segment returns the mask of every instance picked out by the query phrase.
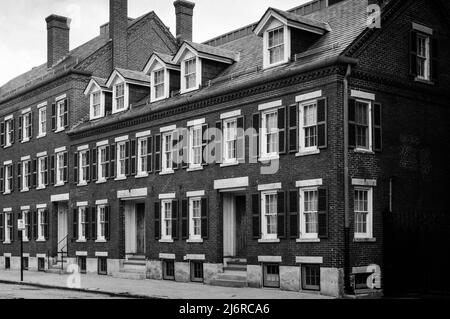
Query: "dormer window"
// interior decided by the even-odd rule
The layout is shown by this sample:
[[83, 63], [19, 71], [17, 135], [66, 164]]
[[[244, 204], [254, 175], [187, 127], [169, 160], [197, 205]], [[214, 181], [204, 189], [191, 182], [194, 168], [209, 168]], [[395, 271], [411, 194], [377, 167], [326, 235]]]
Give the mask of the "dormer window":
[[153, 72], [153, 79], [154, 83], [153, 87], [155, 100], [157, 100], [161, 99], [165, 97], [165, 71], [166, 70], [163, 69]]
[[114, 90], [115, 99], [114, 108], [114, 112], [118, 112], [124, 110], [125, 108], [125, 85], [124, 83], [120, 83], [115, 85]]
[[284, 28], [282, 27], [268, 32], [268, 46], [269, 60], [271, 65], [279, 63], [284, 61], [285, 57], [285, 51], [284, 32]]
[[180, 66], [172, 62], [173, 56], [160, 53], [153, 53], [143, 70], [144, 74], [149, 75], [150, 81], [150, 101], [154, 102], [169, 98], [172, 92], [178, 92], [180, 89]]
[[195, 88], [196, 84], [196, 58], [194, 58], [184, 62], [185, 64], [184, 68], [185, 84], [185, 89], [188, 90]]
[[84, 94], [89, 97], [90, 105], [90, 110], [89, 112], [90, 116], [90, 120], [94, 120], [99, 119], [105, 116], [107, 112], [111, 113], [111, 103], [112, 105], [111, 96], [111, 91], [105, 86], [106, 80], [104, 79], [94, 77], [90, 82], [85, 90]]
[[100, 117], [101, 115], [101, 92], [97, 91], [99, 92], [96, 92], [92, 93], [92, 105], [93, 117], [96, 118]]

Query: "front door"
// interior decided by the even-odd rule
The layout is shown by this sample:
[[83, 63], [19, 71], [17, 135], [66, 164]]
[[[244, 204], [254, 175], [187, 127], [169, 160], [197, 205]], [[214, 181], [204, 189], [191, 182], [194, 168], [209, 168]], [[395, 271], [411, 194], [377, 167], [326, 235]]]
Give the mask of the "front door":
[[246, 199], [245, 195], [240, 195], [224, 193], [223, 196], [223, 221], [224, 225], [223, 232], [224, 257], [237, 257], [246, 258]]
[[68, 215], [67, 217], [68, 211], [68, 207], [67, 203], [61, 202], [60, 201], [57, 205], [58, 227], [58, 252], [62, 251], [67, 252], [67, 245], [68, 225], [67, 221]]
[[145, 254], [145, 204], [141, 203], [137, 203], [139, 204], [136, 204], [136, 253], [139, 254]]

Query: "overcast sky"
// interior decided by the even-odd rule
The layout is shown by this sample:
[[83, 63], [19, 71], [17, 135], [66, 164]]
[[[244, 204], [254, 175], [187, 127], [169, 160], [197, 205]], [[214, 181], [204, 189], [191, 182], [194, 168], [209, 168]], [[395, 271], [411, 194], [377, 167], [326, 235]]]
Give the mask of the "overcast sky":
[[[45, 18], [51, 14], [63, 15], [72, 18], [70, 46], [72, 49], [98, 35], [99, 31], [99, 26], [109, 20], [109, 0], [1, 0], [0, 21], [0, 86], [14, 77], [27, 71], [33, 67], [45, 63], [47, 54], [46, 41], [47, 36]], [[269, 6], [281, 9], [289, 9], [308, 1], [306, 0], [195, 0], [196, 6], [194, 10], [194, 41], [201, 42], [258, 20]], [[175, 29], [175, 16], [173, 4], [173, 0], [129, 0], [129, 17], [135, 18], [153, 10], [169, 28], [173, 33]]]

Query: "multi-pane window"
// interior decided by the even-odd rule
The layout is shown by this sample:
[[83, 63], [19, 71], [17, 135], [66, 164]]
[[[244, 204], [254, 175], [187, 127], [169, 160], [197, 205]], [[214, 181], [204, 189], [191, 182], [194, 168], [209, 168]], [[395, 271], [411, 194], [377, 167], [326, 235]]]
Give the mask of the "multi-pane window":
[[120, 178], [124, 178], [126, 175], [126, 142], [122, 142], [117, 144], [117, 177]]
[[279, 150], [278, 123], [278, 110], [272, 110], [263, 113], [262, 122], [263, 131], [262, 140], [262, 156], [278, 155]]
[[101, 116], [101, 92], [99, 91], [92, 93], [92, 116], [95, 118], [97, 118]]
[[87, 271], [86, 256], [79, 256], [78, 259], [78, 266], [81, 274], [86, 274]]
[[107, 263], [107, 258], [105, 257], [99, 257], [98, 260], [98, 274], [101, 275], [106, 275], [108, 274]]
[[430, 78], [430, 37], [426, 35], [422, 34], [418, 34], [417, 37], [417, 73], [418, 77], [422, 79], [429, 80]]
[[105, 181], [107, 176], [107, 172], [108, 166], [107, 168], [108, 161], [107, 154], [107, 150], [106, 146], [98, 149], [98, 181]]
[[5, 147], [12, 145], [13, 141], [14, 133], [14, 129], [13, 120], [11, 119], [5, 121]]
[[280, 286], [280, 276], [279, 265], [277, 264], [264, 264], [263, 283], [264, 287], [277, 288], [281, 287]]
[[355, 106], [355, 115], [356, 137], [356, 147], [363, 149], [369, 149], [370, 147], [369, 138], [370, 140], [370, 132], [369, 128], [370, 124], [370, 103], [361, 101], [356, 101]]
[[196, 77], [197, 77], [196, 72], [196, 62], [197, 64], [196, 58], [194, 58], [189, 60], [185, 61], [185, 75], [184, 73], [185, 79], [185, 89], [188, 90], [196, 87], [197, 80]]
[[159, 99], [164, 97], [165, 93], [165, 71], [163, 68], [162, 70], [156, 71], [152, 74], [154, 74], [154, 93], [155, 99]]
[[11, 242], [12, 238], [12, 226], [13, 228], [12, 220], [13, 216], [12, 213], [6, 213], [4, 214], [5, 218], [5, 235], [4, 242], [8, 243]]
[[172, 239], [172, 200], [165, 200], [167, 201], [162, 201], [162, 239], [168, 239]]
[[195, 126], [190, 129], [190, 146], [191, 144], [190, 153], [190, 167], [193, 168], [200, 167], [202, 163], [203, 151], [202, 144], [203, 134], [202, 136], [203, 129], [202, 131], [202, 126]]
[[22, 232], [22, 235], [23, 241], [27, 241], [31, 238], [28, 238], [29, 231], [30, 225], [30, 213], [28, 210], [24, 210], [23, 212], [22, 210], [22, 219], [24, 222], [25, 228]]
[[33, 113], [29, 112], [25, 114], [24, 114], [22, 118], [22, 128], [23, 126], [22, 135], [22, 141], [24, 142], [28, 141], [31, 137], [32, 133], [32, 114]]
[[46, 107], [40, 107], [38, 111], [38, 124], [39, 136], [44, 136], [46, 135], [47, 127], [47, 111]]
[[79, 211], [78, 218], [79, 218], [78, 225], [79, 226], [78, 231], [79, 237], [78, 235], [78, 240], [82, 241], [86, 239], [87, 231], [87, 221], [88, 223], [87, 214], [87, 208], [85, 207], [79, 207]]
[[317, 105], [316, 101], [312, 101], [314, 102], [309, 102], [300, 106], [300, 119], [301, 123], [300, 140], [300, 146], [303, 151], [307, 151], [311, 149], [315, 149], [318, 145], [317, 119]]
[[67, 123], [66, 124], [66, 119], [65, 119], [67, 111], [67, 105], [66, 100], [60, 100], [56, 102], [56, 118], [57, 128], [56, 126], [57, 131], [64, 130], [65, 127]]
[[175, 280], [175, 262], [172, 260], [164, 260], [163, 263], [163, 279], [166, 280]]
[[277, 239], [277, 192], [267, 192], [262, 194], [261, 198], [262, 200], [262, 212], [263, 216], [262, 221], [262, 229], [263, 239]]
[[115, 93], [115, 102], [116, 110], [119, 111], [125, 108], [125, 85], [124, 83], [120, 83], [114, 86]]
[[97, 207], [98, 218], [97, 219], [98, 223], [97, 228], [97, 240], [105, 240], [106, 236], [106, 207], [103, 205]]
[[195, 261], [191, 261], [191, 281], [196, 282], [203, 282], [204, 278], [203, 262]]
[[355, 221], [354, 225], [355, 229], [355, 238], [371, 238], [372, 236], [372, 189], [366, 188], [356, 188], [354, 192], [354, 215]]
[[318, 238], [318, 189], [305, 189], [301, 191], [301, 238]]
[[65, 180], [65, 174], [67, 165], [66, 161], [67, 153], [59, 153], [57, 154], [56, 155], [56, 183], [57, 185], [61, 185], [64, 184]]
[[88, 175], [89, 164], [88, 159], [88, 152], [86, 151], [84, 151], [79, 153], [79, 168], [80, 166], [79, 175], [79, 184], [83, 184], [87, 183]]
[[37, 185], [38, 183], [38, 188], [45, 188], [45, 187], [47, 183], [48, 173], [48, 169], [47, 165], [48, 165], [47, 157], [39, 157], [38, 160], [38, 178]]
[[201, 239], [201, 199], [199, 198], [194, 198], [190, 199], [190, 239]]
[[38, 241], [42, 241], [45, 240], [45, 231], [47, 223], [45, 209], [39, 209], [38, 212]]
[[237, 158], [237, 119], [231, 119], [224, 121], [224, 137], [225, 141], [224, 146], [224, 157], [225, 163], [236, 162]]
[[140, 175], [146, 175], [147, 173], [147, 161], [148, 143], [147, 138], [143, 138], [138, 140], [138, 155], [137, 174]]
[[316, 265], [303, 265], [301, 269], [302, 277], [302, 289], [304, 290], [308, 290], [319, 291], [320, 289], [320, 266]]
[[284, 29], [283, 27], [268, 32], [268, 44], [269, 58], [269, 62], [271, 65], [274, 64], [281, 62], [284, 60], [285, 53], [284, 34]]
[[27, 161], [22, 162], [22, 191], [28, 191], [31, 185], [31, 173], [32, 175], [31, 168], [31, 161], [29, 160]]
[[170, 171], [173, 169], [172, 148], [173, 148], [172, 141], [172, 132], [168, 133], [164, 133], [162, 140], [163, 139], [162, 147], [163, 155], [162, 166], [163, 172], [166, 171]]
[[11, 165], [6, 165], [4, 168], [4, 193], [7, 194], [11, 193], [13, 184], [13, 171], [12, 173], [13, 166]]

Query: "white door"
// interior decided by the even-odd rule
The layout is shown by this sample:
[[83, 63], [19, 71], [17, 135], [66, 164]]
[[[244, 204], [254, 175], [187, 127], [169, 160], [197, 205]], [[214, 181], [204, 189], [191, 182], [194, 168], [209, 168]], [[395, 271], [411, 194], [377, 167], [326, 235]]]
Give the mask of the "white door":
[[224, 257], [234, 257], [236, 254], [236, 235], [235, 198], [232, 194], [226, 194], [226, 192], [223, 196], [223, 223], [224, 227], [223, 232]]
[[125, 249], [126, 254], [136, 254], [136, 224], [135, 207], [135, 203], [130, 201], [125, 203]]
[[58, 210], [57, 208], [58, 214], [58, 252], [62, 251], [67, 252], [67, 245], [68, 225], [67, 221], [68, 215], [68, 207], [67, 203], [58, 203]]

